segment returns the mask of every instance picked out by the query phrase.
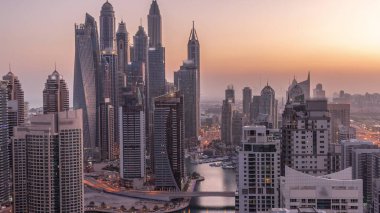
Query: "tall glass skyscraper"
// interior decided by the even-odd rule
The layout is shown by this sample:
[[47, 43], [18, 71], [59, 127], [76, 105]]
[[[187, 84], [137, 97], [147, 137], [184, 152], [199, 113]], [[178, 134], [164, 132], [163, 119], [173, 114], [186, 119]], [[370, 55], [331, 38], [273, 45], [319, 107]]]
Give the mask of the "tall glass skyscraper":
[[199, 125], [199, 100], [197, 97], [197, 70], [196, 66], [193, 61], [185, 61], [178, 71], [174, 73], [174, 83], [176, 87], [184, 97], [184, 103], [185, 129], [185, 138], [189, 146], [191, 142], [197, 141], [200, 126]]
[[8, 84], [7, 81], [0, 81], [0, 205], [4, 204], [8, 202], [10, 197], [9, 181], [10, 173], [9, 168], [10, 164], [9, 159], [9, 153], [8, 146], [9, 142], [8, 129], [8, 123], [7, 104], [7, 100], [8, 92], [7, 88]]
[[95, 19], [87, 13], [85, 23], [86, 24], [75, 25], [75, 56], [74, 79], [74, 109], [83, 109], [83, 138], [85, 150], [85, 158], [90, 157], [96, 146], [96, 106], [98, 105], [97, 101], [96, 80], [96, 76], [98, 72], [100, 64], [99, 62], [100, 58], [99, 44], [97, 34], [97, 25]]
[[198, 103], [197, 108], [197, 126], [200, 127], [200, 104], [199, 106], [200, 100], [200, 87], [201, 89], [200, 82], [200, 78], [201, 78], [200, 74], [201, 70], [200, 65], [200, 46], [197, 33], [193, 21], [193, 26], [191, 31], [190, 34], [188, 44], [188, 59], [193, 61], [196, 67], [197, 71], [196, 77], [197, 77], [196, 83], [197, 85], [197, 93], [196, 98]]

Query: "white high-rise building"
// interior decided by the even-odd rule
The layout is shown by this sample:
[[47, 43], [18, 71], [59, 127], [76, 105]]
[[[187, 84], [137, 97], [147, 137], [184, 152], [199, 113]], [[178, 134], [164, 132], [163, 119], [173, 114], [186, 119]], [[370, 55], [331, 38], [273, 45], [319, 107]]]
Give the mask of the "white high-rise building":
[[280, 144], [281, 134], [279, 130], [275, 129], [268, 129], [264, 126], [245, 126], [243, 129], [242, 143], [243, 150], [239, 152], [238, 196], [236, 202], [236, 206], [239, 212], [248, 212], [265, 213], [269, 211], [273, 208], [279, 207], [279, 191], [280, 169]]
[[13, 171], [13, 190], [14, 212], [18, 213], [25, 212], [84, 212], [83, 203], [83, 131], [82, 110], [69, 111], [40, 115], [31, 117], [31, 124], [16, 127], [12, 138], [13, 150], [13, 164], [15, 169]]

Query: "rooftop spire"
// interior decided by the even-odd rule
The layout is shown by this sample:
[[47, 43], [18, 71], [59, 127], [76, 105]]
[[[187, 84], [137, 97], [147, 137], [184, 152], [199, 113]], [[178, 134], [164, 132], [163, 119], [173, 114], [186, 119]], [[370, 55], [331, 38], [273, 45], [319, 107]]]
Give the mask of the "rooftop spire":
[[195, 28], [195, 22], [193, 21], [192, 29], [190, 35], [189, 40], [198, 40], [197, 34]]

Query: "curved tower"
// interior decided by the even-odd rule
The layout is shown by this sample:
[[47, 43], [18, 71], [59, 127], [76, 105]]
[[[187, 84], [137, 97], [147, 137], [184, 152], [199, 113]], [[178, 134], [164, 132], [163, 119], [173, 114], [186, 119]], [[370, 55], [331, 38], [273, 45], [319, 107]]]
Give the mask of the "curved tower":
[[99, 47], [97, 34], [97, 25], [95, 20], [91, 15], [87, 14], [85, 24], [75, 25], [75, 57], [74, 78], [73, 103], [74, 109], [83, 109], [83, 141], [85, 149], [85, 159], [92, 155], [92, 150], [94, 150], [96, 145], [96, 113], [97, 99], [96, 82], [99, 69], [100, 60]]
[[100, 20], [99, 18], [100, 24], [100, 46], [101, 50], [112, 50], [114, 49], [115, 35], [115, 13], [113, 9], [113, 6], [107, 0], [103, 5], [100, 14]]

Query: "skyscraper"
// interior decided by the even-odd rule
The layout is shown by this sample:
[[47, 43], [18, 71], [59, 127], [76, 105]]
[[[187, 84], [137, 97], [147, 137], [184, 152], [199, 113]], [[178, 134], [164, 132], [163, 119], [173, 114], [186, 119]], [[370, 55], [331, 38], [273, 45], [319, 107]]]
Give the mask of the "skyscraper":
[[228, 85], [226, 90], [225, 91], [225, 100], [228, 100], [228, 102], [233, 103], [235, 103], [235, 91], [233, 85]]
[[[194, 22], [193, 20], [193, 25], [192, 29], [190, 33], [187, 49], [188, 53], [188, 59], [193, 61], [196, 67], [197, 71], [196, 78], [197, 76], [197, 88], [196, 86], [197, 91], [196, 96], [197, 102], [200, 103], [200, 97], [201, 85], [200, 87], [201, 80], [200, 82], [201, 78], [200, 71], [201, 73], [200, 60], [200, 46], [197, 33], [195, 29]], [[200, 128], [200, 106], [198, 103], [197, 115], [198, 128], [199, 126]]]
[[294, 103], [287, 103], [284, 111], [282, 115], [282, 168], [283, 170], [287, 166], [299, 171], [316, 176], [330, 173], [328, 164], [329, 156], [329, 146], [331, 138], [330, 131], [330, 119], [327, 107], [327, 99], [321, 99], [319, 100], [306, 100], [306, 104]]
[[83, 203], [84, 196], [83, 183], [83, 151], [82, 110], [75, 110], [56, 113], [45, 114], [31, 117], [31, 124], [16, 127], [14, 136], [12, 139], [14, 154], [13, 162], [15, 167], [13, 182], [13, 190], [14, 212], [18, 213], [25, 212], [84, 212]]
[[122, 179], [126, 180], [130, 180], [142, 182], [146, 172], [145, 155], [146, 134], [145, 131], [145, 115], [143, 97], [139, 87], [127, 86], [129, 87], [124, 88], [123, 95], [123, 101], [119, 109], [120, 146], [120, 174]]
[[[156, 48], [149, 48], [148, 53], [148, 67], [146, 77], [146, 99], [147, 109], [146, 107], [147, 112], [146, 116], [147, 122], [147, 132], [148, 148], [150, 159], [155, 160], [154, 156], [152, 141], [153, 135], [153, 119], [154, 99], [165, 94], [166, 93], [165, 88], [166, 90], [165, 79], [165, 53], [163, 47], [158, 47]], [[154, 168], [152, 163], [151, 167]]]
[[151, 4], [148, 16], [148, 29], [149, 43], [149, 47], [157, 47], [162, 46], [162, 25], [160, 11], [156, 0], [153, 0]]
[[278, 102], [275, 98], [275, 92], [273, 88], [267, 84], [261, 91], [261, 92], [260, 96], [253, 96], [253, 98], [251, 104], [250, 103], [251, 121], [255, 124], [264, 125], [268, 127], [269, 128], [277, 128], [278, 126]]
[[339, 136], [338, 138], [339, 130], [339, 126], [342, 125], [348, 128], [350, 127], [350, 104], [328, 104], [328, 108], [331, 118], [332, 143], [339, 143]]
[[260, 95], [256, 95], [252, 97], [252, 101], [250, 105], [250, 119], [252, 123], [255, 123], [258, 119], [259, 115], [260, 101], [261, 96]]
[[119, 71], [123, 73], [126, 72], [128, 66], [129, 60], [129, 44], [128, 33], [127, 31], [125, 22], [121, 21], [121, 23], [119, 23], [118, 29], [116, 34], [116, 38], [118, 61], [118, 67]]
[[100, 23], [100, 48], [102, 51], [105, 50], [111, 51], [114, 50], [115, 36], [115, 28], [116, 30], [115, 23], [115, 13], [113, 9], [113, 6], [107, 0], [103, 5], [100, 14], [100, 19], [99, 17]]
[[115, 128], [114, 110], [115, 110], [111, 103], [109, 98], [105, 98], [103, 102], [102, 101], [98, 107], [98, 120], [99, 118], [98, 127], [98, 144], [100, 152], [100, 161], [106, 161], [113, 160], [117, 159], [118, 154], [116, 149], [115, 138]]
[[43, 93], [43, 108], [44, 114], [60, 112], [69, 110], [69, 93], [66, 82], [63, 78], [64, 77], [57, 72], [59, 71], [54, 70], [52, 74], [48, 76]]
[[155, 98], [154, 119], [154, 128], [153, 132], [154, 136], [154, 147], [155, 185], [157, 189], [164, 190], [182, 190], [184, 177], [185, 177], [184, 166], [184, 149], [183, 145], [184, 131], [184, 120], [183, 109], [184, 105], [183, 98], [179, 92], [168, 94]]
[[149, 11], [148, 18], [148, 26], [149, 48], [147, 54], [147, 71], [145, 77], [147, 106], [146, 108], [147, 112], [146, 114], [147, 130], [146, 128], [147, 134], [148, 154], [150, 160], [154, 160], [149, 163], [151, 168], [155, 168], [153, 161], [155, 160], [154, 154], [152, 142], [153, 142], [153, 117], [154, 99], [165, 94], [166, 92], [165, 81], [166, 83], [165, 74], [165, 49], [162, 44], [162, 25], [160, 11], [156, 0], [153, 0]]
[[149, 38], [148, 61], [148, 76], [147, 80], [148, 88], [148, 94], [149, 92], [148, 98], [151, 99], [165, 94], [165, 49], [162, 44], [162, 34], [161, 17], [158, 5], [156, 0], [153, 0], [150, 9], [148, 16], [148, 34]]
[[245, 116], [250, 117], [250, 105], [252, 101], [252, 89], [249, 87], [244, 87], [243, 92], [243, 112]]
[[240, 111], [236, 110], [234, 110], [232, 114], [232, 123], [231, 128], [232, 140], [232, 144], [236, 146], [241, 144], [242, 133], [243, 121], [243, 115]]
[[126, 24], [122, 21], [119, 25], [118, 30], [116, 36], [117, 41], [116, 42], [117, 47], [118, 65], [118, 77], [117, 81], [118, 95], [119, 103], [122, 99], [121, 95], [122, 91], [121, 92], [122, 88], [126, 86], [127, 73], [129, 61], [129, 55], [130, 57], [129, 50], [129, 44], [128, 33], [126, 28]]
[[[11, 137], [13, 136], [14, 127], [23, 124], [25, 121], [25, 112], [24, 92], [21, 86], [21, 84], [17, 76], [16, 76], [10, 71], [4, 76], [3, 75], [3, 80], [8, 83], [7, 90], [8, 94], [7, 99], [8, 123], [8, 136]], [[12, 175], [12, 171], [13, 167], [12, 162], [12, 145], [10, 142], [8, 146], [9, 154], [9, 158], [11, 177]]]
[[326, 98], [325, 94], [325, 90], [323, 90], [322, 84], [318, 83], [320, 84], [317, 84], [315, 89], [313, 91], [313, 98], [318, 98], [318, 99], [322, 98]]
[[9, 182], [10, 172], [9, 168], [10, 164], [9, 159], [9, 146], [8, 123], [7, 105], [8, 93], [8, 81], [0, 81], [0, 127], [1, 125], [0, 132], [0, 206], [8, 202], [9, 202], [10, 194]]
[[[200, 78], [200, 46], [196, 30], [194, 24], [194, 20], [193, 22], [193, 26], [191, 30], [188, 42], [187, 50], [188, 52], [188, 59], [193, 61], [198, 71], [197, 76], [199, 80]], [[199, 81], [198, 84], [199, 86]]]
[[165, 88], [166, 88], [165, 81], [165, 50], [162, 46], [157, 48], [149, 48], [148, 53], [148, 77], [147, 75], [148, 93], [149, 91], [148, 98], [153, 99], [166, 93]]
[[17, 124], [20, 124], [24, 123], [25, 118], [24, 111], [25, 108], [24, 103], [24, 92], [21, 86], [21, 84], [17, 76], [15, 76], [10, 70], [4, 77], [3, 75], [3, 80], [4, 80], [8, 82], [8, 101], [11, 100], [16, 100], [17, 102]]
[[232, 85], [229, 85], [225, 91], [225, 100], [223, 100], [222, 110], [221, 121], [221, 141], [228, 146], [230, 146], [233, 144], [232, 125], [233, 117], [233, 113], [235, 109], [235, 99], [234, 90]]
[[376, 149], [379, 147], [378, 146], [368, 141], [360, 141], [355, 139], [352, 139], [348, 140], [340, 141], [341, 147], [341, 168], [344, 169], [349, 168], [347, 167], [352, 167], [353, 162], [352, 159], [353, 159], [352, 154], [355, 149]]
[[139, 25], [138, 30], [136, 33], [133, 37], [133, 47], [130, 48], [131, 56], [131, 61], [134, 62], [147, 63], [148, 49], [148, 37], [145, 31], [143, 26]]
[[275, 129], [268, 129], [264, 126], [245, 126], [243, 129], [243, 139], [242, 137], [243, 150], [239, 151], [238, 195], [239, 195], [236, 205], [239, 211], [237, 212], [268, 212], [272, 208], [279, 207], [280, 203], [279, 196], [280, 172], [280, 155], [281, 151], [280, 147], [281, 135], [280, 131]]
[[[259, 108], [259, 116], [261, 115], [265, 117], [263, 120], [266, 123], [272, 128], [277, 128], [278, 124], [277, 106], [278, 104], [276, 99], [275, 98], [275, 93], [274, 89], [267, 84], [262, 90], [261, 92]], [[263, 121], [258, 121], [261, 122]]]
[[97, 92], [97, 77], [100, 66], [100, 56], [98, 36], [97, 29], [97, 25], [94, 18], [88, 14], [86, 14], [85, 24], [75, 25], [75, 56], [74, 79], [74, 89], [73, 93], [74, 97], [73, 100], [74, 109], [83, 109], [83, 141], [85, 149], [85, 159], [91, 157], [96, 147], [96, 141], [97, 111], [96, 106], [98, 105]]
[[287, 101], [290, 102], [294, 102], [305, 103], [306, 100], [310, 99], [310, 73], [309, 71], [307, 80], [300, 82], [296, 82], [298, 81], [294, 78], [291, 85], [289, 87], [287, 93]]
[[374, 149], [356, 149], [352, 150], [352, 177], [355, 179], [363, 179], [363, 191], [364, 203], [368, 204], [370, 208], [372, 208], [373, 196], [373, 186], [375, 179], [380, 179], [380, 171], [379, 167], [380, 163], [380, 149], [378, 148]]
[[199, 134], [199, 111], [198, 113], [199, 107], [199, 100], [197, 97], [197, 69], [193, 61], [184, 61], [183, 65], [182, 65], [178, 71], [174, 72], [174, 83], [176, 87], [184, 97], [184, 103], [185, 125], [185, 138], [188, 142], [192, 141], [196, 141]]
[[[99, 104], [103, 104], [108, 97], [110, 104], [116, 110], [113, 110], [114, 114], [112, 119], [114, 120], [114, 127], [117, 127], [118, 125], [118, 109], [121, 98], [120, 95], [122, 89], [125, 85], [122, 85], [123, 71], [118, 70], [118, 64], [116, 52], [104, 50], [101, 55], [102, 61], [102, 68], [100, 71], [100, 73], [104, 72], [108, 79], [99, 77], [98, 82], [99, 82], [98, 87], [98, 93], [103, 93], [103, 97], [99, 102]], [[114, 137], [114, 141], [109, 141], [109, 143], [115, 143], [109, 146], [118, 147], [119, 143], [119, 128], [114, 128]], [[99, 125], [105, 125], [102, 123]]]

